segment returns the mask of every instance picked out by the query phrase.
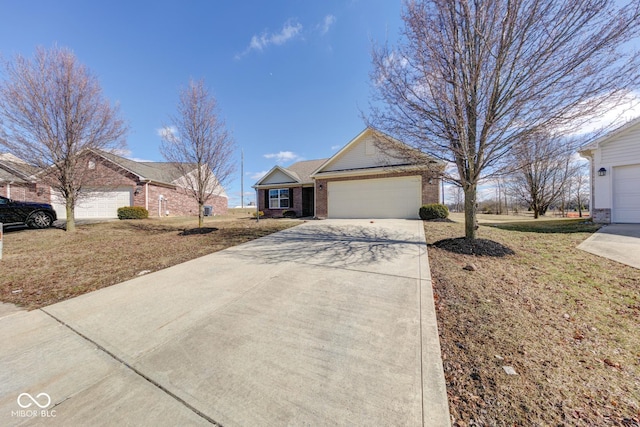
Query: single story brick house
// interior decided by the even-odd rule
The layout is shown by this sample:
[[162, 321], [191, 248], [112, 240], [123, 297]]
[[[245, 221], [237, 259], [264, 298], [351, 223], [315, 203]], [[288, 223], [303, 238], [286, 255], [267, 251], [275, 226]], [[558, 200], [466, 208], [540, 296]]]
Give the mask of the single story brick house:
[[17, 157], [7, 153], [0, 153], [0, 195], [9, 198], [21, 201], [30, 201], [50, 203], [50, 187], [46, 185], [40, 184], [35, 176], [38, 170], [29, 165]]
[[579, 149], [579, 155], [590, 160], [591, 192], [591, 212], [594, 222], [601, 223], [640, 223], [640, 116]]
[[382, 136], [388, 141], [392, 138], [368, 127], [330, 158], [297, 162], [287, 167], [275, 166], [252, 187], [257, 190], [258, 209], [268, 217], [280, 217], [287, 211], [293, 211], [298, 216], [313, 216], [317, 218], [417, 218], [420, 205], [440, 202], [440, 178], [445, 164], [413, 151], [412, 160], [401, 154], [411, 149], [400, 141], [394, 141], [403, 150], [388, 148], [383, 151], [375, 141]]
[[[85, 196], [78, 201], [75, 208], [75, 218], [117, 218], [117, 208], [128, 206], [140, 206], [146, 208], [151, 216], [189, 216], [198, 214], [198, 204], [187, 194], [187, 190], [180, 185], [184, 178], [171, 163], [161, 162], [139, 162], [110, 153], [98, 150], [87, 150], [79, 162], [85, 175]], [[27, 164], [12, 156], [13, 180], [6, 179], [0, 182], [0, 193], [14, 199], [46, 202], [52, 204], [60, 219], [66, 218], [66, 211], [64, 201], [58, 193], [46, 184], [46, 171], [34, 171], [31, 167], [29, 176], [23, 176], [16, 173], [15, 161], [27, 168]], [[213, 214], [226, 214], [228, 205], [228, 197], [221, 187], [206, 205], [211, 205]], [[6, 162], [0, 161], [0, 170], [7, 170]], [[6, 173], [0, 172], [0, 180], [5, 176], [9, 178]]]

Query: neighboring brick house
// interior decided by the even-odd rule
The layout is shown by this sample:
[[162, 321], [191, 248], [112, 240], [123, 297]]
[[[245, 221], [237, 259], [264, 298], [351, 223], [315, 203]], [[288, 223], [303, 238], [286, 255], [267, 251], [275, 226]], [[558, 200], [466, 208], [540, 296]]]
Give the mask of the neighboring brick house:
[[[259, 210], [269, 217], [283, 216], [286, 211], [293, 211], [298, 216], [313, 216], [319, 218], [417, 218], [420, 205], [440, 202], [440, 178], [444, 168], [442, 163], [418, 153], [399, 141], [395, 141], [396, 150], [390, 147], [382, 150], [375, 141], [383, 134], [368, 127], [330, 158], [298, 162], [288, 167], [275, 166], [253, 186], [257, 191]], [[404, 155], [408, 150], [412, 153], [410, 160]], [[392, 139], [384, 134], [386, 140]]]
[[18, 158], [10, 154], [0, 154], [0, 195], [9, 198], [20, 201], [31, 201], [44, 202], [48, 203], [50, 199], [50, 191], [48, 186], [39, 184], [37, 179], [34, 175], [37, 170]]
[[[79, 163], [82, 167], [83, 180], [86, 184], [83, 197], [77, 202], [74, 214], [76, 219], [89, 218], [117, 218], [117, 208], [125, 206], [140, 206], [146, 208], [151, 216], [189, 216], [198, 214], [198, 206], [194, 199], [187, 194], [188, 190], [180, 185], [183, 177], [171, 163], [161, 162], [138, 162], [107, 152], [96, 150], [88, 150]], [[63, 199], [50, 186], [46, 185], [46, 170], [23, 179], [19, 184], [25, 191], [24, 199], [16, 196], [17, 181], [10, 186], [10, 197], [15, 199], [41, 201], [51, 203], [61, 219], [67, 218]], [[205, 204], [212, 207], [212, 213], [216, 215], [227, 213], [228, 197], [221, 186], [216, 194]], [[4, 174], [0, 171], [0, 185], [4, 184], [2, 180]], [[0, 161], [0, 170], [3, 170], [2, 163]]]

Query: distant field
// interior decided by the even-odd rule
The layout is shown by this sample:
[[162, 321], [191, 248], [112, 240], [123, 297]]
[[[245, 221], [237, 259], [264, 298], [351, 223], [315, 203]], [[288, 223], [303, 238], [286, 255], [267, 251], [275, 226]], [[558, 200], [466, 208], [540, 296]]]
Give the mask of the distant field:
[[[535, 221], [532, 213], [526, 211], [518, 214], [501, 215], [491, 214], [478, 214], [477, 216], [479, 224], [504, 222], [523, 221]], [[566, 218], [561, 217], [559, 213], [551, 212], [537, 220], [562, 219], [573, 219], [577, 218], [577, 213], [575, 212], [566, 213], [570, 216]], [[449, 218], [454, 221], [459, 222], [464, 222], [464, 213], [455, 213], [451, 212]], [[590, 218], [588, 212], [583, 212], [583, 216], [586, 221]]]

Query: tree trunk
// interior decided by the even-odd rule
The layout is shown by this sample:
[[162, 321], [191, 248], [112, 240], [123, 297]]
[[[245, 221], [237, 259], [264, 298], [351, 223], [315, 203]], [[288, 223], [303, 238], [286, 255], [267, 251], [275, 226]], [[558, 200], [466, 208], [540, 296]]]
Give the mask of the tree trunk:
[[66, 205], [66, 231], [69, 232], [75, 232], [76, 228], [75, 224], [74, 211], [74, 207], [71, 201], [72, 200], [67, 200]]
[[471, 185], [464, 188], [465, 202], [465, 237], [468, 239], [476, 239], [477, 222], [476, 215], [476, 209], [477, 211], [476, 202], [477, 190], [475, 185]]
[[204, 205], [203, 203], [199, 203], [198, 208], [198, 227], [201, 228], [203, 227], [204, 223]]

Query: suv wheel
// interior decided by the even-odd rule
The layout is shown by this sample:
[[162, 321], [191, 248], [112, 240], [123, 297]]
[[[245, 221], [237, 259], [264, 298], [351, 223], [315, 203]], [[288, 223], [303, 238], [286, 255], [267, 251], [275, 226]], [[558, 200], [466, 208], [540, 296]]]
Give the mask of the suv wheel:
[[50, 227], [52, 224], [52, 219], [46, 212], [39, 211], [32, 214], [28, 220], [27, 225], [32, 228], [38, 228], [42, 229]]

